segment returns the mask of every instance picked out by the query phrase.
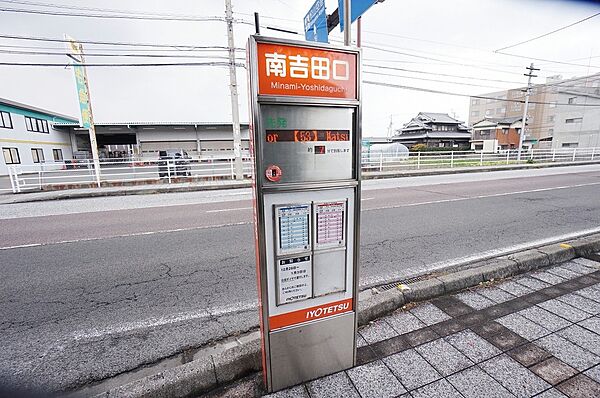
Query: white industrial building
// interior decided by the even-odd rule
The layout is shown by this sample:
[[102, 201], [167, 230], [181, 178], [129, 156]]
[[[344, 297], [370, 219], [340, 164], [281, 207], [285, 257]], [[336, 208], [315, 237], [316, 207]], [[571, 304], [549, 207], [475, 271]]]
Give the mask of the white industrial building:
[[[96, 135], [100, 158], [116, 158], [157, 159], [159, 150], [172, 149], [181, 149], [187, 152], [190, 156], [209, 159], [233, 157], [233, 141], [232, 124], [224, 122], [111, 122], [107, 123], [95, 123]], [[89, 134], [87, 129], [80, 128], [78, 123], [55, 124], [55, 128], [60, 129], [70, 134], [73, 138], [74, 145], [73, 149], [76, 157], [89, 158], [90, 147]], [[242, 154], [249, 152], [249, 129], [247, 123], [241, 125], [242, 147]]]
[[[7, 175], [9, 166], [21, 167], [24, 172], [41, 163], [63, 162], [63, 160], [91, 158], [91, 150], [88, 130], [81, 128], [76, 118], [5, 99], [0, 98], [0, 140], [3, 156], [0, 166], [0, 175]], [[100, 158], [141, 159], [153, 160], [158, 158], [158, 151], [168, 149], [182, 149], [195, 158], [212, 159], [233, 158], [232, 124], [225, 122], [113, 122], [95, 124]], [[243, 157], [249, 155], [249, 126], [245, 122], [241, 127]]]
[[0, 175], [8, 175], [8, 166], [31, 165], [54, 161], [60, 161], [72, 158], [72, 144], [69, 132], [55, 128], [57, 123], [76, 123], [76, 118], [9, 100], [0, 98], [0, 145], [2, 149], [3, 156], [0, 162]]

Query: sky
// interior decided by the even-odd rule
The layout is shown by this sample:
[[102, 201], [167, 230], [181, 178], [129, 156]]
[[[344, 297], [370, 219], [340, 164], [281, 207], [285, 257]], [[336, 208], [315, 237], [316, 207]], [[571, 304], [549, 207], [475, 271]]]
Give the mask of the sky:
[[[468, 119], [469, 97], [433, 93], [374, 85], [366, 82], [378, 82], [469, 95], [489, 93], [526, 84], [525, 67], [532, 62], [541, 69], [533, 83], [543, 83], [548, 76], [559, 75], [568, 78], [600, 72], [600, 16], [539, 39], [504, 50], [505, 55], [493, 51], [549, 32], [600, 12], [600, 2], [544, 0], [387, 0], [368, 9], [362, 19], [363, 67], [363, 136], [387, 136], [390, 120], [395, 131], [421, 111], [447, 113], [463, 121]], [[161, 46], [128, 46], [84, 44], [88, 63], [108, 63], [225, 62], [226, 51], [190, 51], [190, 46], [227, 46], [226, 24], [222, 21], [189, 21], [95, 18], [12, 12], [6, 10], [37, 10], [66, 13], [108, 14], [107, 9], [120, 10], [131, 15], [152, 14], [201, 17], [224, 16], [224, 0], [147, 0], [143, 2], [130, 0], [0, 0], [0, 36], [6, 35], [63, 39], [64, 33], [83, 41], [142, 43]], [[96, 122], [150, 121], [155, 122], [227, 122], [231, 120], [228, 68], [224, 66], [180, 66], [140, 67], [89, 67], [90, 93]], [[64, 66], [0, 66], [0, 97], [74, 116], [79, 115], [73, 72], [65, 55], [63, 43], [0, 38], [0, 63], [57, 63]], [[260, 12], [263, 35], [303, 40], [303, 18], [314, 0], [232, 0], [235, 22], [235, 44], [241, 49], [254, 31], [252, 12]], [[237, 73], [240, 98], [240, 119], [248, 122], [246, 69], [239, 66]], [[90, 54], [156, 54], [164, 57], [99, 57]], [[33, 55], [15, 54], [8, 51], [60, 52], [64, 55]], [[330, 34], [332, 44], [341, 44], [342, 34], [337, 26]], [[327, 14], [337, 9], [337, 0], [325, 0]], [[284, 28], [300, 34], [285, 34], [266, 27]], [[241, 50], [235, 55], [244, 63], [245, 53]], [[352, 27], [355, 40], [356, 22]]]

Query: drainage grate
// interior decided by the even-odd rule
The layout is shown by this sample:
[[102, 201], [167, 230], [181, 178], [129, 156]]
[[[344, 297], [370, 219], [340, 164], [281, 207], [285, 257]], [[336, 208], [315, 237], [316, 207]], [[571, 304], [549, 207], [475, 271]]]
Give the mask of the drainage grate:
[[385, 291], [390, 290], [397, 287], [401, 284], [405, 284], [404, 285], [428, 279], [430, 277], [434, 275], [430, 273], [431, 274], [426, 274], [417, 276], [402, 280], [391, 283], [377, 287], [377, 290], [382, 292]]

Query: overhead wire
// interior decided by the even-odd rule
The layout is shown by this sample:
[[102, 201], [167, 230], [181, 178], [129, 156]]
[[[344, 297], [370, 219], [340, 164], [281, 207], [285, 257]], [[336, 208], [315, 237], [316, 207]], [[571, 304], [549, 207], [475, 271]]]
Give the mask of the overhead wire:
[[[391, 83], [372, 81], [365, 81], [362, 82], [365, 84], [385, 87], [403, 89], [407, 90], [454, 96], [482, 99], [488, 99], [498, 101], [511, 102], [524, 103], [524, 100], [513, 99], [492, 97], [483, 95], [473, 95], [462, 93], [451, 92], [447, 91], [417, 87], [401, 85]], [[600, 104], [585, 104], [587, 105], [578, 104], [558, 103], [552, 102], [552, 103], [537, 101], [529, 101], [530, 104], [550, 105], [571, 106], [575, 105], [579, 106], [600, 107]]]
[[[161, 63], [89, 63], [85, 62], [85, 67], [152, 67], [175, 66], [219, 66], [228, 67], [230, 62], [177, 62], [173, 63], [169, 62]], [[0, 62], [0, 66], [12, 66], [35, 67], [67, 67], [71, 65], [70, 63], [37, 63], [15, 62]], [[236, 66], [244, 68], [247, 66], [241, 63], [236, 63]]]
[[[177, 58], [200, 59], [206, 58], [225, 59], [229, 59], [229, 57], [224, 55], [223, 56], [217, 55], [201, 55], [179, 54], [119, 54], [86, 52], [85, 57], [124, 57], [147, 58]], [[6, 50], [0, 48], [0, 54], [28, 55], [39, 56], [65, 56], [69, 54], [65, 51], [59, 52], [37, 51], [39, 52], [30, 51]], [[242, 57], [237, 57], [238, 60], [246, 60]]]
[[414, 73], [435, 75], [440, 76], [453, 77], [465, 79], [478, 80], [496, 82], [502, 83], [517, 84], [523, 84], [522, 82], [497, 79], [480, 78], [467, 76], [463, 76], [451, 74], [430, 72], [419, 70], [386, 66], [379, 65], [373, 64], [365, 64], [362, 66], [382, 69], [395, 70]]
[[196, 22], [212, 22], [216, 21], [221, 22], [225, 21], [225, 17], [218, 16], [196, 17], [179, 17], [157, 16], [140, 15], [130, 14], [96, 14], [76, 12], [71, 12], [51, 11], [16, 8], [0, 7], [0, 12], [5, 12], [29, 14], [58, 16], [65, 17], [79, 17], [86, 18], [109, 19], [145, 20], [162, 21]]
[[[167, 48], [189, 50], [219, 49], [224, 50], [229, 50], [227, 46], [214, 45], [208, 46], [204, 45], [182, 44], [166, 44], [152, 43], [130, 42], [84, 40], [78, 39], [77, 42], [81, 44], [117, 46], [130, 46], [139, 47], [162, 48]], [[0, 34], [0, 38], [29, 41], [55, 42], [62, 43], [70, 43], [70, 41], [66, 39], [43, 37]], [[235, 50], [240, 51], [246, 51], [242, 48], [236, 47]]]
[[368, 70], [364, 70], [360, 73], [368, 74], [384, 76], [392, 77], [396, 77], [406, 79], [412, 79], [422, 81], [436, 82], [450, 84], [465, 86], [480, 87], [490, 88], [503, 89], [502, 87], [471, 83], [461, 82], [455, 82], [446, 80], [436, 79], [431, 79], [427, 78], [393, 74], [392, 73], [378, 72]]
[[545, 33], [529, 39], [521, 41], [517, 43], [507, 46], [501, 48], [494, 51], [495, 52], [500, 52], [500, 51], [515, 47], [523, 44], [528, 43], [553, 34], [571, 27], [578, 24], [582, 23], [588, 20], [600, 15], [600, 12], [599, 12], [592, 15], [572, 23], [553, 30], [549, 32]]

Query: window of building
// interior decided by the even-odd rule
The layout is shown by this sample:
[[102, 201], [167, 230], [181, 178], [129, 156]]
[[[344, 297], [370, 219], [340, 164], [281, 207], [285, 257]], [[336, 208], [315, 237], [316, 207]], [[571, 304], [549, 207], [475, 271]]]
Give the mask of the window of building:
[[548, 129], [548, 136], [553, 136], [554, 129], [550, 128], [552, 129]]
[[31, 151], [32, 155], [33, 163], [41, 163], [45, 160], [44, 157], [43, 149], [41, 148], [32, 148]]
[[492, 109], [487, 109], [485, 115], [487, 117], [489, 117], [493, 115], [494, 110]]
[[571, 118], [565, 119], [565, 123], [567, 124], [580, 123], [582, 122], [582, 117], [578, 117], [580, 118]]
[[568, 104], [575, 104], [576, 102], [576, 98], [578, 97], [571, 97], [569, 98], [568, 99]]
[[11, 129], [13, 128], [12, 120], [9, 112], [0, 111], [0, 128], [4, 128]]
[[62, 149], [53, 149], [53, 159], [56, 161], [62, 161], [63, 159]]
[[550, 115], [547, 117], [547, 121], [549, 122], [553, 122], [555, 121], [555, 117], [554, 115]]
[[513, 102], [513, 103], [512, 107], [513, 111], [520, 111], [521, 109], [521, 103], [519, 102]]
[[471, 105], [478, 105], [479, 103], [479, 99], [472, 99], [471, 101]]
[[471, 117], [475, 117], [479, 116], [479, 111], [471, 111]]
[[502, 128], [502, 133], [506, 135], [507, 133], [508, 135], [509, 130], [508, 128]]
[[2, 148], [5, 164], [9, 165], [12, 164], [20, 164], [20, 160], [19, 153], [17, 148]]
[[506, 108], [504, 107], [500, 108], [497, 108], [496, 110], [496, 114], [504, 114], [506, 112]]
[[578, 143], [562, 143], [562, 148], [574, 148], [578, 147]]
[[44, 133], [49, 133], [49, 129], [47, 120], [39, 119], [26, 116], [25, 115], [25, 119], [26, 127], [28, 131]]

